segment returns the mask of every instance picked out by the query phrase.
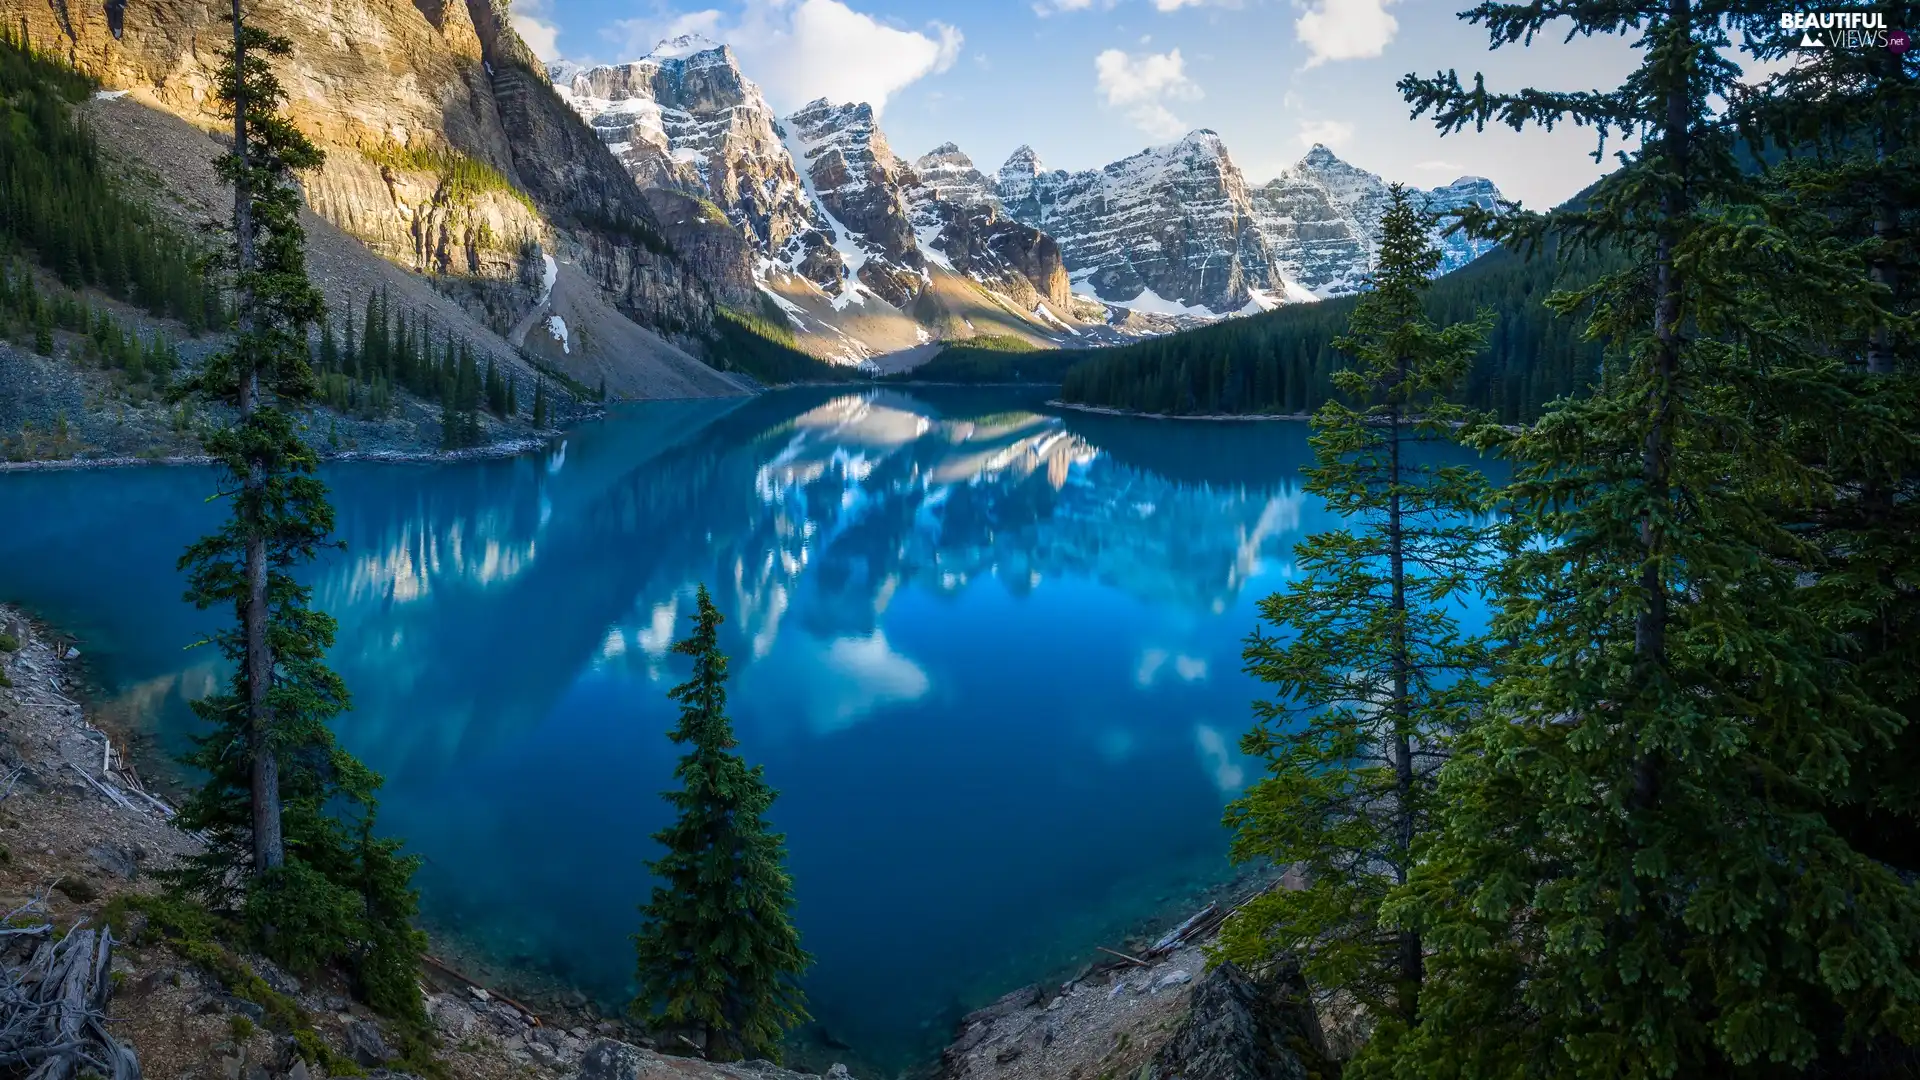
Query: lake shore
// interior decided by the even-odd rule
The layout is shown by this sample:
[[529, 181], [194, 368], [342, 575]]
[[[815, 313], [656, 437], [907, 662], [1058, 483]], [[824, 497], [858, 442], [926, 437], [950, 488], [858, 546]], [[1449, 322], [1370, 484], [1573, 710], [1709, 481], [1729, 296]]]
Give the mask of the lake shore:
[[[137, 762], [122, 752], [133, 734], [110, 729], [88, 702], [82, 652], [73, 641], [10, 605], [0, 606], [0, 895], [16, 924], [98, 925], [115, 897], [158, 893], [154, 872], [204, 848], [200, 839], [175, 828], [166, 798], [146, 788]], [[352, 997], [337, 971], [297, 977], [254, 955], [238, 957], [254, 981], [251, 990], [144, 933], [137, 913], [115, 927], [110, 998], [115, 1037], [135, 1051], [147, 1076], [245, 1076], [275, 1080], [309, 1080], [312, 1048], [289, 1037], [288, 1019], [342, 1060], [371, 1071], [392, 1062], [398, 1032]], [[433, 1055], [448, 1075], [467, 1080], [553, 1080], [641, 1075], [676, 1080], [821, 1080], [764, 1063], [721, 1065], [656, 1053], [618, 1019], [597, 1017], [590, 1010], [537, 1010], [431, 960], [421, 972], [426, 1011], [441, 1043]], [[843, 1068], [828, 1070], [827, 1080], [851, 1080]]]
[[[477, 447], [447, 451], [424, 451], [389, 449], [360, 451], [356, 450], [319, 452], [318, 457], [323, 462], [369, 461], [395, 463], [421, 463], [509, 458], [540, 449], [562, 435], [557, 433], [551, 436], [517, 438]], [[57, 459], [29, 461], [0, 461], [0, 473], [62, 471], [123, 468], [142, 466], [202, 466], [216, 463], [212, 457], [202, 454], [152, 457], [127, 456]]]
[[1045, 404], [1051, 407], [1099, 415], [1166, 421], [1243, 422], [1274, 421], [1303, 421], [1312, 419], [1311, 413], [1277, 414], [1173, 414], [1149, 413], [1069, 402], [1059, 399], [1050, 399]]

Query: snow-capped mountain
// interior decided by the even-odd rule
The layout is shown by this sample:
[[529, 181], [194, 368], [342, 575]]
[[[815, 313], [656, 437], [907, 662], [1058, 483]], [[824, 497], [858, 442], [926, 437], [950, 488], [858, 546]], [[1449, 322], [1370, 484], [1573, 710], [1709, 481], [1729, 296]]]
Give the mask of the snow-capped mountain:
[[1163, 314], [1214, 315], [1270, 306], [1287, 294], [1267, 239], [1256, 226], [1246, 182], [1217, 133], [1202, 128], [1171, 144], [1149, 149], [1099, 169], [1075, 173], [1046, 171], [1031, 147], [1017, 149], [999, 171], [999, 195], [1010, 216], [1056, 238], [1076, 287], [1105, 301]]
[[[1217, 133], [1202, 129], [1173, 144], [1152, 148], [1097, 170], [1047, 172], [1031, 147], [1017, 149], [1000, 170], [996, 190], [1011, 216], [1049, 232], [1059, 242], [1075, 285], [1108, 302], [1173, 313], [1221, 315], [1359, 290], [1371, 263], [1388, 197], [1387, 181], [1344, 161], [1320, 144], [1278, 178], [1258, 187], [1249, 187]], [[1423, 208], [1441, 212], [1473, 203], [1491, 209], [1500, 195], [1489, 180], [1466, 176], [1449, 185], [1420, 193]], [[1491, 245], [1435, 229], [1445, 272], [1471, 261]]]
[[[1369, 266], [1387, 196], [1387, 183], [1318, 146], [1279, 177], [1259, 187], [1248, 183], [1217, 133], [1203, 129], [1092, 171], [1047, 171], [1032, 148], [1021, 147], [990, 177], [950, 142], [910, 163], [894, 154], [869, 105], [818, 100], [779, 118], [726, 46], [690, 34], [661, 43], [649, 55], [628, 63], [585, 67], [561, 61], [547, 67], [558, 91], [592, 126], [641, 188], [676, 249], [726, 302], [787, 319], [805, 347], [826, 358], [852, 363], [933, 340], [1009, 333], [1042, 344], [1083, 344], [1357, 290]], [[1431, 209], [1494, 204], [1499, 192], [1485, 179], [1466, 177], [1421, 195]], [[1480, 255], [1485, 244], [1445, 237], [1443, 272]]]
[[[939, 153], [926, 157], [927, 178], [892, 152], [869, 105], [816, 100], [786, 118], [777, 118], [758, 87], [741, 72], [732, 50], [693, 34], [663, 42], [644, 58], [624, 64], [587, 67], [557, 61], [547, 69], [560, 93], [584, 116], [648, 194], [677, 249], [689, 250], [710, 276], [741, 284], [735, 293], [760, 293], [818, 354], [848, 363], [934, 339], [1009, 332], [1043, 343], [1069, 342], [1081, 335], [1058, 249], [1047, 237], [1000, 214], [989, 182], [953, 147], [957, 168]], [[712, 203], [739, 235], [736, 241], [713, 234], [709, 215], [686, 197]]]
[[562, 62], [550, 65], [549, 72], [560, 92], [590, 123], [642, 188], [669, 188], [711, 200], [747, 235], [756, 251], [829, 290], [837, 291], [845, 269], [816, 202], [808, 193], [759, 87], [743, 76], [730, 49], [694, 34], [665, 41], [646, 57], [631, 63], [583, 68]]
[[[1373, 260], [1381, 222], [1389, 200], [1388, 185], [1381, 177], [1347, 163], [1318, 143], [1301, 160], [1277, 178], [1251, 191], [1256, 225], [1269, 242], [1283, 274], [1321, 297], [1357, 292]], [[1475, 205], [1492, 210], [1501, 196], [1489, 179], [1468, 176], [1430, 191], [1415, 191], [1419, 206], [1434, 213]], [[1492, 243], [1447, 234], [1444, 226], [1433, 231], [1442, 252], [1441, 274], [1457, 268], [1486, 252]]]

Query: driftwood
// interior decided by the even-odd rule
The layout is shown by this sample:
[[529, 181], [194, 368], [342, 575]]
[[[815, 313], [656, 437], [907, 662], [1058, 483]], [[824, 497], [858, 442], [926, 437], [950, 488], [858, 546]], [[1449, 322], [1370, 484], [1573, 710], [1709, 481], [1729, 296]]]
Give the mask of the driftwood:
[[1146, 967], [1150, 965], [1145, 961], [1122, 952], [1110, 949], [1103, 946], [1095, 946], [1098, 951], [1107, 953], [1137, 966]]
[[486, 987], [433, 957], [423, 954], [422, 959], [424, 963], [467, 986], [484, 991], [490, 999], [497, 999], [518, 1011], [535, 1027], [542, 1026], [541, 1018], [535, 1011], [496, 990]]
[[110, 930], [75, 927], [56, 940], [51, 925], [14, 926], [16, 918], [44, 915], [44, 897], [37, 898], [6, 917], [7, 934], [0, 938], [0, 1065], [33, 1066], [27, 1080], [73, 1080], [83, 1069], [110, 1080], [141, 1080], [136, 1055], [108, 1032], [105, 1008], [112, 991], [111, 970], [113, 939]]

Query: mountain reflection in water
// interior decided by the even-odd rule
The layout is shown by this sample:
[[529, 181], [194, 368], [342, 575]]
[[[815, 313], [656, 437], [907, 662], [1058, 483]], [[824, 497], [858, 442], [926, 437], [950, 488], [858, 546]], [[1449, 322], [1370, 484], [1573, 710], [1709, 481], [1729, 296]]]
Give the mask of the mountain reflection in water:
[[[428, 859], [420, 877], [429, 922], [499, 962], [555, 973], [618, 1001], [632, 976], [630, 944], [675, 754], [668, 690], [686, 670], [668, 651], [703, 581], [726, 616], [722, 642], [733, 659], [731, 706], [742, 748], [782, 792], [772, 817], [789, 839], [815, 1017], [868, 1061], [900, 1063], [938, 1048], [954, 1011], [1083, 956], [1168, 899], [1226, 872], [1220, 809], [1250, 778], [1235, 748], [1257, 690], [1238, 659], [1258, 598], [1286, 581], [1294, 543], [1329, 519], [1299, 485], [1307, 428], [1294, 423], [1175, 424], [1063, 412], [1011, 391], [787, 390], [750, 399], [624, 406], [539, 455], [497, 461], [329, 466], [344, 547], [312, 570], [316, 603], [340, 620], [334, 659], [356, 706], [338, 725], [343, 742], [387, 777], [382, 823]], [[215, 521], [207, 470], [159, 468], [0, 476], [0, 596], [21, 599], [81, 634], [111, 707], [177, 751], [193, 727], [183, 702], [217, 677], [208, 656], [181, 651], [209, 622], [179, 601], [178, 551]]]

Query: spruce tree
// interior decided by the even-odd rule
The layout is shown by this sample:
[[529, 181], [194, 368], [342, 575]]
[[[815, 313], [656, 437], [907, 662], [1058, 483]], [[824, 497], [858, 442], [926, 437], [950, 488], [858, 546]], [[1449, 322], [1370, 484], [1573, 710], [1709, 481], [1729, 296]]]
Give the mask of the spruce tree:
[[335, 744], [327, 723], [347, 706], [347, 689], [324, 661], [336, 627], [331, 617], [308, 606], [311, 592], [295, 572], [329, 542], [334, 513], [294, 418], [315, 400], [307, 330], [323, 313], [322, 299], [306, 275], [296, 170], [318, 166], [322, 156], [279, 111], [286, 98], [268, 63], [291, 52], [290, 43], [247, 24], [233, 0], [233, 43], [219, 72], [218, 87], [234, 126], [231, 149], [217, 164], [234, 191], [231, 266], [237, 325], [233, 341], [178, 391], [231, 408], [233, 419], [207, 436], [205, 446], [220, 468], [232, 515], [220, 530], [191, 545], [180, 561], [196, 606], [231, 608], [236, 623], [208, 638], [236, 668], [225, 689], [192, 704], [209, 728], [186, 760], [207, 778], [184, 804], [177, 821], [207, 838], [207, 848], [166, 873], [171, 885], [243, 920], [257, 948], [300, 970], [336, 961], [347, 966], [364, 996], [420, 1025], [424, 1020], [415, 983], [422, 943], [410, 926], [416, 899], [407, 884], [416, 862], [399, 855], [397, 842], [370, 840], [378, 778]]
[[1597, 390], [1496, 444], [1515, 464], [1504, 498], [1528, 532], [1501, 573], [1496, 636], [1508, 643], [1488, 710], [1443, 771], [1441, 827], [1409, 885], [1387, 905], [1388, 916], [1425, 934], [1429, 971], [1418, 1028], [1373, 1047], [1373, 1064], [1424, 1077], [1636, 1077], [1753, 1075], [1829, 1064], [1848, 1040], [1911, 1037], [1920, 997], [1920, 896], [1884, 864], [1853, 848], [1819, 809], [1844, 793], [1855, 765], [1886, 747], [1899, 719], [1864, 692], [1842, 636], [1803, 603], [1793, 562], [1808, 545], [1778, 521], [1777, 507], [1819, 496], [1822, 480], [1780, 436], [1785, 425], [1849, 412], [1840, 365], [1779, 325], [1755, 299], [1782, 292], [1822, 296], [1846, 310], [1847, 259], [1769, 221], [1719, 104], [1740, 94], [1726, 27], [1759, 5], [1693, 0], [1646, 5], [1574, 0], [1556, 4], [1485, 3], [1464, 16], [1487, 26], [1495, 46], [1526, 41], [1563, 18], [1575, 34], [1630, 34], [1643, 62], [1618, 89], [1493, 93], [1452, 73], [1402, 80], [1402, 92], [1446, 132], [1495, 120], [1517, 128], [1572, 121], [1640, 142], [1578, 209], [1471, 222], [1510, 242], [1614, 247], [1627, 265], [1552, 302], [1561, 312], [1588, 312], [1587, 333], [1607, 346], [1608, 364]]
[[1471, 416], [1448, 401], [1487, 336], [1490, 318], [1438, 328], [1422, 312], [1422, 298], [1440, 258], [1405, 187], [1393, 185], [1383, 222], [1378, 265], [1337, 347], [1354, 360], [1333, 379], [1355, 407], [1332, 400], [1317, 410], [1310, 440], [1317, 464], [1305, 469], [1308, 489], [1348, 523], [1296, 545], [1294, 582], [1259, 603], [1262, 620], [1292, 633], [1285, 639], [1256, 630], [1245, 649], [1246, 670], [1273, 686], [1274, 698], [1256, 703], [1257, 727], [1243, 739], [1242, 751], [1265, 762], [1266, 774], [1227, 810], [1235, 860], [1266, 858], [1305, 872], [1304, 889], [1268, 891], [1224, 924], [1217, 954], [1256, 971], [1282, 951], [1298, 953], [1310, 984], [1343, 989], [1371, 1015], [1411, 1023], [1417, 1015], [1424, 952], [1417, 932], [1383, 928], [1378, 910], [1389, 889], [1406, 881], [1418, 843], [1430, 829], [1435, 775], [1456, 732], [1465, 728], [1479, 695], [1486, 651], [1462, 633], [1454, 612], [1472, 590], [1488, 531], [1481, 523], [1489, 487], [1476, 469], [1421, 460], [1421, 450], [1455, 442]]
[[[1872, 754], [1852, 776], [1852, 792], [1824, 811], [1849, 842], [1908, 873], [1920, 873], [1920, 331], [1920, 68], [1920, 52], [1880, 48], [1800, 50], [1798, 35], [1780, 34], [1770, 18], [1755, 18], [1748, 27], [1754, 53], [1763, 60], [1796, 60], [1735, 103], [1734, 116], [1768, 148], [1769, 217], [1806, 240], [1850, 253], [1867, 267], [1868, 287], [1848, 290], [1848, 302], [1832, 305], [1802, 291], [1774, 293], [1772, 329], [1814, 339], [1822, 352], [1845, 359], [1854, 411], [1787, 428], [1797, 456], [1817, 467], [1831, 496], [1810, 506], [1780, 506], [1779, 514], [1818, 554], [1799, 563], [1807, 604], [1845, 629], [1868, 692], [1905, 722], [1891, 752]], [[1889, 28], [1920, 26], [1920, 3], [1882, 1], [1871, 6]]]
[[791, 921], [792, 883], [785, 869], [784, 837], [770, 831], [764, 816], [776, 796], [759, 766], [748, 767], [734, 749], [737, 745], [726, 710], [727, 657], [720, 651], [718, 628], [724, 620], [701, 585], [691, 634], [672, 648], [693, 661], [692, 675], [669, 693], [681, 705], [680, 722], [669, 738], [688, 749], [673, 773], [682, 787], [664, 794], [678, 817], [653, 838], [667, 850], [647, 865], [659, 881], [641, 912], [645, 921], [636, 938], [639, 989], [632, 1011], [664, 1029], [699, 1034], [708, 1059], [777, 1058], [782, 1032], [808, 1019], [797, 979], [810, 963]]

